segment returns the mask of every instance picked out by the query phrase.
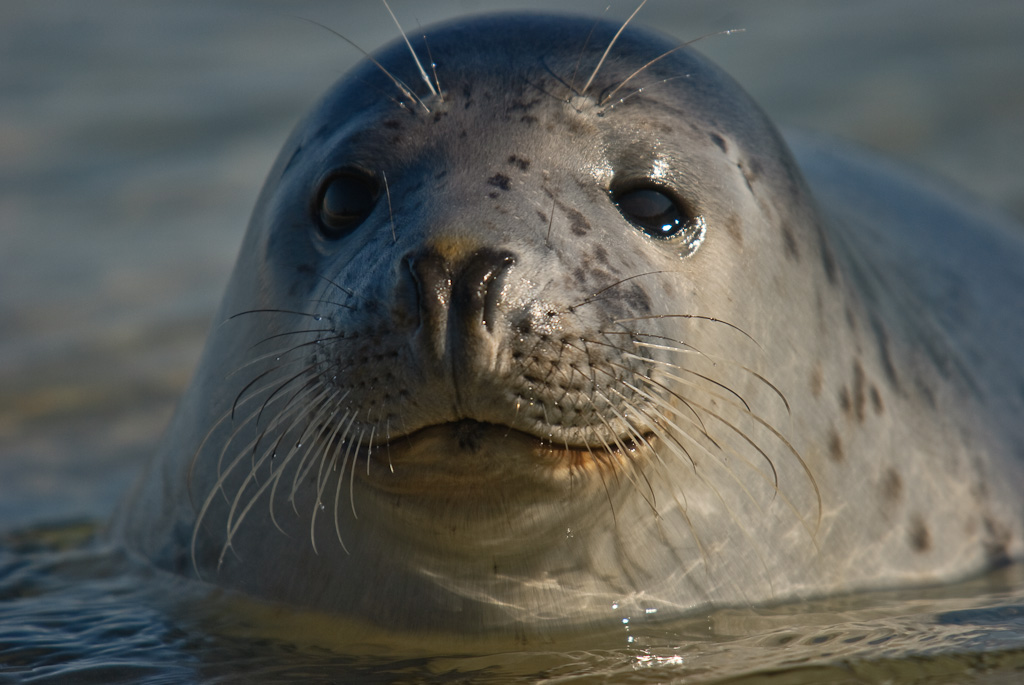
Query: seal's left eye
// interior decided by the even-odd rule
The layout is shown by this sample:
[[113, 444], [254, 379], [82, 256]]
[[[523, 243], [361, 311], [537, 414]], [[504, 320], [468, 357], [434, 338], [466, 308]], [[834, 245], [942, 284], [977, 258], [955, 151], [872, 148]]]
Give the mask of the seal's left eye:
[[619, 211], [629, 222], [649, 236], [670, 242], [677, 247], [680, 256], [685, 257], [693, 253], [702, 244], [706, 231], [706, 226], [704, 218], [692, 210], [689, 206], [668, 190], [653, 184], [627, 186], [625, 189], [612, 188], [611, 197]]
[[659, 238], [671, 238], [681, 231], [690, 219], [673, 198], [659, 188], [638, 188], [614, 195], [613, 199], [622, 214], [635, 225], [649, 235]]
[[333, 240], [343, 237], [360, 225], [373, 210], [379, 195], [379, 185], [372, 176], [353, 171], [346, 171], [330, 177], [321, 187], [318, 204], [320, 231], [325, 238]]

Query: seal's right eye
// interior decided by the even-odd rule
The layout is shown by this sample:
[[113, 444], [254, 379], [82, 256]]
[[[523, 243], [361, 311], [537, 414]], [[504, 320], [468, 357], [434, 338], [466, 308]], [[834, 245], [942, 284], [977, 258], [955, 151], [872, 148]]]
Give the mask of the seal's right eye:
[[373, 210], [379, 195], [379, 185], [374, 177], [366, 173], [353, 170], [347, 170], [330, 176], [322, 185], [318, 197], [319, 228], [322, 235], [329, 240], [335, 240], [346, 236], [363, 222]]

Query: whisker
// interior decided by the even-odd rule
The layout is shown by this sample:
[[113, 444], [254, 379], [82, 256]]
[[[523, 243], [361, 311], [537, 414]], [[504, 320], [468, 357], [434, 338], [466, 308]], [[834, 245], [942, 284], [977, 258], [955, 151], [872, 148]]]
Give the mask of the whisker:
[[[350, 297], [354, 297], [361, 298], [361, 295], [355, 291], [340, 284], [326, 275], [317, 272], [316, 276], [323, 281], [349, 296]], [[336, 303], [326, 300], [313, 300], [317, 302], [324, 302], [330, 304], [337, 304], [342, 307], [341, 303]], [[352, 307], [346, 305], [346, 307], [351, 309]]]
[[[249, 349], [251, 350], [269, 341], [286, 337], [298, 335], [324, 333], [331, 333], [335, 332], [333, 328], [319, 328], [315, 329], [299, 329], [278, 333], [264, 337], [251, 345]], [[304, 344], [288, 349], [289, 352], [307, 345]]]
[[388, 4], [387, 0], [381, 0], [393, 20], [409, 50], [424, 82], [426, 84], [432, 95], [438, 96], [438, 92], [434, 87], [429, 78], [418, 56], [412, 46], [406, 33], [398, 21], [395, 15]]
[[[578, 303], [567, 307], [567, 311], [571, 312], [580, 307], [597, 301], [598, 296], [607, 291], [618, 286], [635, 279], [647, 276], [669, 273], [663, 270], [658, 270], [636, 274], [619, 280], [597, 291]], [[617, 324], [621, 321], [629, 321], [634, 319], [623, 319], [613, 322]]]
[[[342, 34], [321, 23], [301, 17], [298, 18], [320, 27], [346, 42], [357, 50], [380, 70], [396, 87], [404, 96], [416, 102], [428, 115], [431, 111], [422, 99], [414, 93], [412, 89], [400, 79], [394, 75], [386, 68], [371, 54], [354, 42]], [[434, 89], [430, 86], [432, 92]]]
[[722, 324], [740, 333], [746, 337], [763, 351], [764, 349], [757, 340], [744, 330], [738, 326], [723, 320], [707, 316], [692, 314], [656, 314], [652, 315], [615, 319], [614, 323], [619, 324], [628, 322], [678, 318], [683, 319], [699, 320]]
[[685, 42], [669, 50], [654, 58], [636, 70], [620, 83], [609, 93], [599, 101], [599, 106], [607, 102], [632, 79], [656, 63], [674, 53], [699, 41], [709, 37], [720, 35], [728, 35], [735, 33], [743, 32], [745, 29], [728, 29], [728, 30], [713, 32]]
[[[595, 30], [600, 22], [600, 19], [595, 19], [578, 54], [576, 63], [571, 76], [567, 85], [568, 89], [571, 93], [576, 93], [575, 87], [576, 79], [588, 46]], [[610, 9], [610, 6], [606, 6], [605, 13]]]
[[[444, 92], [440, 83], [436, 67], [436, 63], [433, 59], [426, 33], [421, 33], [425, 49], [426, 49], [432, 72], [436, 89], [436, 93], [442, 102], [444, 102]], [[420, 26], [420, 30], [422, 31], [422, 26]]]
[[[358, 447], [353, 454], [350, 471], [349, 484], [349, 497], [351, 509], [354, 518], [358, 520], [358, 515], [356, 511], [354, 496], [355, 467], [358, 461]], [[355, 441], [357, 446], [364, 444], [362, 440], [365, 430], [360, 432], [359, 438]], [[370, 458], [370, 448], [368, 446], [366, 458], [368, 462]]]
[[585, 95], [591, 84], [599, 72], [612, 48], [624, 30], [644, 5], [646, 4], [647, 0], [642, 0], [639, 5], [625, 21], [613, 37], [601, 57], [590, 77], [580, 91], [581, 95]]
[[[225, 550], [229, 547], [232, 539], [253, 507], [267, 489], [270, 488], [269, 503], [272, 519], [273, 513], [272, 509], [277, 486], [280, 481], [281, 476], [301, 449], [310, 427], [314, 422], [314, 417], [310, 415], [313, 411], [321, 412], [323, 408], [325, 393], [321, 393], [310, 405], [311, 410], [295, 415], [289, 427], [283, 431], [282, 436], [287, 435], [305, 418], [306, 422], [295, 444], [280, 462], [278, 467], [267, 481], [258, 487], [256, 491], [249, 497], [243, 509], [237, 510], [251, 477], [247, 477], [240, 488], [236, 491], [236, 495], [228, 514], [227, 529], [227, 538], [224, 546]], [[274, 458], [273, 454], [268, 449], [260, 461]], [[222, 550], [221, 560], [225, 556]]]
[[245, 316], [257, 314], [284, 314], [312, 318], [317, 321], [322, 320], [322, 315], [316, 312], [312, 312], [275, 308], [258, 308], [238, 312], [227, 317], [226, 322]]
[[388, 212], [392, 237], [393, 239], [393, 244], [397, 243], [397, 235], [395, 227], [391, 195], [386, 173], [382, 169], [382, 176], [388, 208]]
[[337, 474], [333, 508], [334, 514], [334, 525], [336, 536], [344, 551], [348, 554], [348, 550], [343, 539], [340, 527], [338, 506], [340, 498], [341, 487], [344, 480], [345, 467], [353, 450], [359, 443], [354, 440], [348, 439], [351, 428], [356, 418], [356, 412], [351, 412], [348, 424], [345, 426], [338, 443], [338, 448], [345, 444], [345, 453], [339, 465], [336, 459], [332, 467]]
[[[337, 461], [337, 450], [328, 459], [328, 451], [332, 446], [345, 419], [344, 415], [340, 420], [335, 420], [333, 430], [329, 426], [322, 429], [320, 434], [312, 439], [312, 444], [323, 446], [321, 456], [312, 460], [311, 465], [320, 462], [316, 480], [316, 494], [310, 519], [310, 537], [313, 550], [315, 554], [319, 554], [316, 546], [315, 533], [315, 526], [317, 515], [324, 506], [322, 499], [324, 491], [329, 481], [332, 470]], [[336, 402], [331, 401], [329, 408], [329, 413], [333, 413]], [[346, 417], [349, 413], [353, 416], [357, 413], [346, 411]]]
[[[676, 341], [680, 345], [684, 345], [691, 349], [687, 350], [647, 343], [640, 341], [632, 341], [635, 346], [686, 354], [689, 350], [706, 358], [713, 363], [730, 365], [751, 375], [772, 391], [781, 401], [784, 405], [788, 414], [792, 413], [790, 405], [784, 393], [764, 376], [750, 368], [744, 365], [726, 358], [714, 356], [696, 348], [689, 344]], [[642, 333], [638, 336], [647, 337], [660, 337]], [[665, 341], [671, 339], [662, 337]], [[613, 335], [617, 332], [609, 332]]]
[[644, 86], [638, 87], [614, 102], [609, 103], [611, 96], [604, 97], [600, 99], [600, 106], [604, 108], [600, 113], [605, 114], [631, 99], [639, 96], [648, 90], [671, 82], [677, 80], [691, 78], [693, 74], [687, 73], [654, 81]]
[[[310, 408], [315, 409], [320, 404], [327, 393], [326, 389], [314, 395], [307, 404], [302, 407], [302, 411], [284, 412], [275, 416], [273, 424], [265, 430], [275, 430], [278, 425], [290, 420], [289, 426], [281, 431], [276, 441], [272, 447], [264, 449], [261, 457], [255, 461], [250, 472], [236, 490], [235, 498], [228, 513], [228, 529], [232, 530], [238, 528], [231, 526], [239, 499], [248, 487], [249, 483], [255, 481], [255, 473], [266, 461], [276, 459], [278, 449], [284, 439], [301, 420], [310, 413]], [[276, 482], [298, 448], [294, 446], [279, 463], [278, 469], [273, 469], [267, 483], [258, 486], [257, 494], [263, 491], [265, 486], [276, 488]], [[258, 445], [265, 435], [265, 431], [251, 444], [254, 455], [259, 450]], [[242, 452], [247, 454], [250, 450], [248, 445]], [[250, 501], [250, 505], [256, 500], [255, 495]], [[300, 434], [299, 443], [303, 440]], [[315, 390], [310, 389], [310, 395]]]
[[[750, 405], [743, 396], [736, 391], [722, 383], [706, 375], [693, 370], [686, 367], [663, 360], [653, 359], [632, 353], [624, 352], [624, 355], [627, 359], [631, 358], [648, 362], [652, 364], [665, 367], [695, 376], [722, 389], [737, 399], [744, 407], [747, 411], [751, 411]], [[699, 385], [688, 381], [687, 386], [698, 389], [702, 389]], [[671, 377], [683, 382], [681, 378], [673, 375]], [[713, 394], [717, 397], [721, 397], [719, 394]]]

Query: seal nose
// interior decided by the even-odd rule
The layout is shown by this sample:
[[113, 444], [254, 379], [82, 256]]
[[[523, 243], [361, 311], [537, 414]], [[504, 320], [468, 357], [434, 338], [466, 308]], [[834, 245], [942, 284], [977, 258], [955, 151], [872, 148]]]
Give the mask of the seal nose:
[[506, 275], [517, 259], [513, 253], [504, 249], [481, 248], [459, 261], [447, 259], [436, 251], [427, 249], [405, 257], [406, 267], [415, 287], [420, 328], [427, 338], [434, 354], [439, 359], [448, 356], [459, 362], [474, 363], [493, 356], [496, 343], [493, 339], [500, 314], [501, 296]]

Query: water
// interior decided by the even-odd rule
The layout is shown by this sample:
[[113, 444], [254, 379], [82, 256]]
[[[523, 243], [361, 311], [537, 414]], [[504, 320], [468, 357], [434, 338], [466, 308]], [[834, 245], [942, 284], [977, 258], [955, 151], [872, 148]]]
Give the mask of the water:
[[[619, 632], [510, 650], [450, 641], [418, 642], [215, 594], [154, 571], [90, 540], [153, 447], [191, 371], [263, 176], [291, 125], [358, 56], [348, 45], [298, 16], [329, 25], [372, 49], [396, 34], [379, 3], [74, 0], [6, 0], [0, 7], [0, 532], [0, 679], [92, 682], [373, 681], [546, 680], [706, 681], [732, 678], [773, 682], [1016, 682], [1024, 668], [1024, 577], [1016, 567], [952, 587], [844, 598], [812, 605], [724, 611], [671, 625], [646, 624], [637, 617]], [[840, 134], [941, 174], [1023, 220], [1024, 98], [1024, 7], [1018, 1], [948, 2], [709, 1], [648, 3], [639, 20], [685, 39], [736, 27], [747, 32], [702, 40], [698, 46], [730, 71], [780, 123]], [[408, 27], [481, 9], [539, 6], [600, 13], [605, 2], [395, 2], [395, 10]], [[609, 16], [626, 17], [633, 3], [615, 2]], [[268, 635], [267, 624], [296, 627]]]
[[318, 682], [614, 682], [932, 683], [1016, 683], [1024, 669], [1024, 570], [1015, 566], [962, 584], [922, 590], [872, 593], [852, 597], [757, 609], [730, 609], [666, 624], [636, 617], [607, 634], [498, 646], [439, 636], [412, 637], [376, 632], [335, 619], [262, 604], [164, 574], [126, 557], [120, 551], [87, 542], [92, 529], [84, 524], [33, 528], [29, 534], [7, 534], [0, 544], [0, 682], [292, 683], [300, 680]]

